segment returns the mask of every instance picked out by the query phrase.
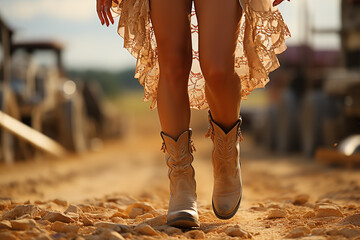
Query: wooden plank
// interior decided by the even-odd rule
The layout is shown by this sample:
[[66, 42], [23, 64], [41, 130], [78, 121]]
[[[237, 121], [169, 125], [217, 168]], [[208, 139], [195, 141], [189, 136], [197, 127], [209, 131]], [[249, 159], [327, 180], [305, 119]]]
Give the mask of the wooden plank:
[[66, 154], [66, 150], [62, 146], [52, 139], [41, 133], [35, 130], [23, 123], [8, 115], [1, 111], [0, 112], [0, 126], [17, 136], [27, 141], [31, 144], [40, 149], [48, 153], [57, 157], [61, 157]]

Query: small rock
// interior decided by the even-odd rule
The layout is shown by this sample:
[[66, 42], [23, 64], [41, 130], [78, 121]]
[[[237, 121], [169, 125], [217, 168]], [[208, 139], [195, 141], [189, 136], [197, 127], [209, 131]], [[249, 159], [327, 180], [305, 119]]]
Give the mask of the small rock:
[[79, 214], [84, 212], [80, 209], [80, 208], [76, 206], [71, 204], [72, 205], [69, 205], [67, 209], [66, 209], [64, 213], [70, 213], [68, 212]]
[[77, 236], [74, 240], [87, 240], [85, 238], [81, 236]]
[[66, 216], [71, 218], [72, 220], [76, 222], [77, 221], [79, 221], [79, 214], [71, 212], [68, 212], [67, 214], [66, 212]]
[[332, 230], [329, 230], [325, 233], [329, 236], [334, 236], [341, 235], [339, 231], [340, 230], [334, 229], [330, 229]]
[[326, 217], [342, 217], [343, 215], [341, 211], [338, 206], [330, 204], [321, 204], [323, 205], [319, 205], [316, 209], [316, 216], [317, 218]]
[[10, 221], [6, 220], [2, 220], [4, 221], [0, 221], [0, 229], [11, 229], [11, 225]]
[[39, 234], [45, 232], [38, 227], [36, 227], [25, 231], [25, 233], [29, 235], [38, 236]]
[[186, 238], [187, 237], [193, 239], [204, 239], [205, 237], [205, 233], [203, 231], [197, 230], [192, 230], [185, 233]]
[[258, 203], [258, 206], [254, 206], [250, 208], [251, 210], [260, 211], [266, 211], [266, 206], [265, 208], [264, 204], [260, 203]]
[[68, 223], [72, 222], [72, 219], [68, 216], [65, 215], [65, 214], [58, 212], [46, 211], [44, 215], [42, 217], [43, 220], [49, 220], [47, 221], [54, 222], [59, 221], [61, 222]]
[[111, 218], [111, 221], [115, 223], [126, 224], [126, 223], [125, 219], [118, 217], [115, 217]]
[[18, 238], [10, 232], [0, 232], [0, 239], [3, 240], [18, 240]]
[[360, 214], [356, 214], [348, 216], [347, 217], [343, 219], [340, 223], [340, 225], [345, 225], [349, 224], [360, 227]]
[[135, 208], [139, 208], [143, 210], [143, 211], [142, 215], [143, 213], [152, 212], [156, 210], [150, 205], [146, 203], [135, 203], [131, 204], [131, 205], [127, 207], [126, 212], [129, 215], [132, 209]]
[[315, 217], [315, 212], [313, 211], [309, 211], [307, 212], [302, 216], [305, 218], [311, 218]]
[[360, 236], [360, 230], [358, 229], [346, 227], [342, 229], [338, 232], [342, 235], [350, 239], [356, 238]]
[[103, 211], [99, 213], [87, 213], [87, 216], [95, 219], [100, 219], [102, 220], [110, 218], [113, 214], [111, 211], [107, 210], [103, 209], [105, 210], [101, 210]]
[[133, 239], [133, 234], [131, 233], [122, 233], [121, 235], [126, 239]]
[[95, 225], [94, 226], [97, 228], [101, 228], [110, 229], [116, 231], [117, 231], [119, 227], [117, 226], [119, 225], [111, 222], [97, 222], [93, 224]]
[[246, 238], [250, 237], [250, 234], [247, 232], [241, 229], [239, 225], [234, 225], [236, 226], [232, 226], [226, 229], [225, 233], [229, 236], [233, 237], [237, 237]]
[[320, 206], [327, 205], [333, 205], [338, 207], [338, 205], [332, 203], [328, 203], [318, 202], [314, 205], [314, 210], [317, 211], [318, 210]]
[[160, 215], [154, 218], [148, 219], [144, 221], [144, 223], [149, 225], [153, 227], [158, 226], [166, 225], [166, 221], [167, 215], [163, 214], [164, 215]]
[[294, 205], [302, 205], [308, 202], [310, 196], [307, 194], [299, 194], [301, 195], [297, 195], [294, 200]]
[[169, 235], [181, 235], [182, 233], [181, 229], [165, 225], [167, 226], [164, 228], [164, 232]]
[[0, 210], [3, 210], [7, 208], [11, 205], [11, 201], [9, 200], [0, 200]]
[[48, 203], [46, 201], [36, 200], [35, 199], [34, 204], [38, 205], [42, 205]]
[[[42, 234], [40, 235], [33, 240], [52, 240], [52, 238], [48, 235], [50, 234]], [[76, 240], [78, 240], [77, 238]]]
[[78, 207], [84, 212], [91, 212], [96, 210], [97, 209], [93, 206], [89, 204], [78, 204]]
[[134, 219], [139, 215], [140, 215], [144, 214], [144, 210], [141, 208], [132, 208], [129, 213], [129, 217], [133, 219]]
[[317, 199], [316, 204], [333, 204], [333, 201], [329, 199], [325, 198], [319, 200], [318, 201]]
[[139, 233], [144, 235], [155, 236], [159, 234], [149, 225], [144, 223], [143, 223], [138, 225], [137, 225], [134, 230]]
[[[301, 238], [301, 240], [327, 240], [329, 239], [324, 236], [309, 236]], [[345, 240], [343, 239], [335, 239], [338, 240]]]
[[55, 199], [51, 201], [55, 203], [58, 205], [66, 207], [70, 204], [67, 202], [67, 201], [59, 199]]
[[77, 233], [79, 229], [79, 226], [67, 224], [63, 222], [57, 221], [52, 224], [51, 229], [52, 230], [56, 232], [65, 233]]
[[124, 213], [119, 211], [120, 212], [115, 212], [110, 218], [118, 217], [127, 219], [128, 218], [130, 217]]
[[311, 234], [314, 235], [318, 236], [325, 235], [325, 230], [321, 228], [316, 228], [312, 230]]
[[90, 226], [84, 226], [86, 227], [81, 227], [78, 232], [78, 235], [88, 235], [92, 234], [96, 231], [96, 227]]
[[125, 225], [119, 224], [108, 222], [98, 222], [93, 225], [97, 228], [101, 228], [110, 229], [114, 231], [123, 233], [131, 231], [129, 227]]
[[102, 239], [111, 240], [125, 240], [125, 238], [117, 232], [115, 231], [105, 231], [101, 236], [100, 238]]
[[46, 220], [43, 220], [39, 219], [41, 220], [36, 220], [37, 224], [44, 225], [44, 226], [52, 224], [50, 222]]
[[272, 203], [268, 205], [268, 208], [281, 209], [282, 208], [279, 204], [275, 203]]
[[138, 221], [143, 221], [147, 219], [155, 217], [150, 213], [146, 213], [141, 215], [136, 216], [135, 220], [136, 219]]
[[307, 226], [311, 229], [313, 229], [317, 227], [316, 223], [314, 222], [309, 221], [307, 224]]
[[117, 232], [113, 230], [105, 228], [99, 228], [94, 234], [86, 238], [88, 240], [124, 240], [124, 237]]
[[19, 220], [12, 220], [10, 221], [12, 228], [12, 230], [26, 230], [31, 229], [37, 226], [37, 223], [32, 219], [23, 219]]
[[33, 218], [38, 215], [38, 214], [40, 211], [38, 207], [34, 205], [20, 205], [18, 206], [17, 206], [11, 210], [7, 212], [6, 212], [2, 215], [2, 219], [9, 220], [13, 220], [21, 217], [28, 214], [29, 216], [29, 217]]
[[296, 228], [289, 232], [286, 236], [288, 238], [298, 238], [303, 237], [309, 234], [310, 234], [310, 229], [307, 227], [304, 226]]
[[[25, 214], [27, 215], [24, 215], [16, 219], [16, 220], [25, 219], [31, 219], [32, 218], [29, 214]], [[39, 217], [34, 217], [34, 219], [35, 219]]]
[[281, 209], [271, 209], [267, 217], [267, 219], [283, 218], [286, 217], [287, 214], [285, 210]]
[[93, 226], [93, 221], [92, 221], [84, 214], [79, 215], [81, 216], [81, 219], [85, 227], [86, 226]]

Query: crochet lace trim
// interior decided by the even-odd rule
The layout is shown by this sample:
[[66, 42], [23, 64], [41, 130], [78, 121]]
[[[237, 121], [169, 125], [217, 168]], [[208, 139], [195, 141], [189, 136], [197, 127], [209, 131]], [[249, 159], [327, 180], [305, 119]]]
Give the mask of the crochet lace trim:
[[[269, 81], [268, 74], [278, 68], [279, 64], [276, 54], [283, 52], [286, 48], [285, 39], [291, 36], [289, 30], [284, 21], [278, 9], [271, 6], [271, 0], [240, 0], [243, 11], [235, 55], [235, 72], [239, 75], [241, 83], [241, 93], [242, 99], [246, 99], [250, 92], [257, 88], [263, 88]], [[150, 19], [150, 15], [149, 0], [113, 0], [112, 5], [112, 9], [114, 13], [120, 16], [118, 27], [118, 32], [124, 39], [124, 46], [137, 60], [135, 72], [135, 76], [144, 88], [144, 101], [151, 101], [151, 109], [156, 108], [157, 102], [157, 90], [159, 78], [159, 65], [157, 53], [157, 46], [154, 31]], [[197, 41], [193, 41], [193, 61], [188, 83], [188, 91], [191, 108], [198, 109], [206, 109], [208, 106], [205, 94], [205, 81], [200, 68]], [[191, 15], [191, 31], [193, 40], [198, 37], [198, 27], [196, 19], [196, 14], [193, 8]]]

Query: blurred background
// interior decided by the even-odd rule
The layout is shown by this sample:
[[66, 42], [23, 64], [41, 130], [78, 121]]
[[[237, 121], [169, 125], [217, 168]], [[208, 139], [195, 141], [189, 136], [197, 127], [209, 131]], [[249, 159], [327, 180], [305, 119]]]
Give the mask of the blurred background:
[[[133, 77], [136, 60], [123, 48], [123, 40], [117, 33], [117, 24], [107, 27], [102, 26], [97, 18], [94, 0], [31, 0], [0, 0], [0, 26], [1, 30], [0, 73], [0, 183], [6, 186], [1, 193], [4, 197], [39, 198], [59, 197], [54, 193], [47, 195], [50, 190], [37, 194], [36, 187], [25, 188], [19, 183], [11, 185], [15, 181], [32, 171], [49, 172], [44, 178], [51, 178], [51, 174], [59, 160], [73, 163], [80, 168], [93, 162], [108, 162], [110, 167], [116, 161], [127, 161], [138, 154], [151, 152], [150, 158], [159, 162], [161, 140], [159, 136], [160, 129], [156, 111], [150, 111], [149, 103], [142, 103], [142, 87]], [[243, 129], [247, 141], [244, 152], [245, 158], [257, 159], [266, 157], [273, 159], [286, 156], [286, 160], [299, 159], [305, 163], [319, 161], [328, 164], [352, 166], [359, 164], [360, 98], [360, 0], [293, 0], [289, 2], [285, 1], [279, 7], [293, 37], [287, 40], [288, 50], [279, 56], [281, 67], [270, 75], [271, 81], [265, 89], [256, 90], [242, 103]], [[210, 142], [202, 139], [208, 126], [206, 112], [192, 111], [192, 127], [199, 146], [200, 156], [209, 157]], [[85, 197], [109, 193], [115, 190], [101, 191], [95, 188]], [[146, 166], [146, 156], [141, 155], [137, 161]], [[79, 199], [73, 193], [64, 196], [70, 199]], [[100, 166], [94, 163], [90, 172]], [[71, 164], [64, 168], [71, 172]], [[265, 155], [256, 155], [261, 150]], [[103, 173], [109, 173], [107, 166]]]

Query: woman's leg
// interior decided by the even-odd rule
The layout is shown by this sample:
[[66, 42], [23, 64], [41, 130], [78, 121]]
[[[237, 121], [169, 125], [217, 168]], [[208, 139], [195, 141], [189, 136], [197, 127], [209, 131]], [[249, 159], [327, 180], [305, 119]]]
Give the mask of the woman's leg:
[[239, 0], [228, 0], [224, 1], [218, 0], [195, 0], [195, 5], [199, 28], [199, 52], [201, 69], [205, 78], [206, 84], [206, 96], [210, 109], [214, 121], [220, 125], [224, 131], [229, 131], [235, 124], [239, 117], [241, 93], [240, 94], [241, 86], [239, 78], [234, 69], [234, 54], [239, 31], [239, 24], [242, 12], [239, 2]]
[[158, 88], [158, 112], [163, 132], [161, 134], [164, 145], [164, 149], [167, 153], [166, 157], [166, 161], [169, 167], [170, 189], [170, 195], [169, 206], [167, 216], [167, 224], [172, 226], [186, 228], [199, 227], [196, 198], [196, 183], [194, 177], [194, 170], [191, 164], [193, 160], [190, 141], [191, 133], [189, 129], [190, 115], [189, 99], [187, 89], [192, 60], [192, 54], [190, 24], [188, 16], [191, 10], [191, 0], [150, 0], [151, 15], [151, 19], [154, 29], [158, 47], [158, 53], [160, 68], [160, 78]]
[[240, 123], [239, 116], [241, 93], [240, 95], [241, 86], [239, 78], [234, 69], [234, 55], [239, 28], [239, 24], [241, 15], [241, 8], [238, 0], [195, 0], [195, 4], [199, 27], [199, 52], [201, 69], [205, 78], [206, 86], [205, 90], [211, 113], [210, 117], [211, 137], [213, 142], [212, 161], [214, 177], [212, 204], [215, 215], [219, 218], [224, 219], [229, 219], [235, 215], [239, 207], [242, 196], [242, 189], [240, 169], [239, 146], [239, 131]]
[[157, 43], [160, 68], [160, 76], [157, 99], [158, 112], [162, 129], [166, 134], [175, 139], [184, 131], [189, 129], [190, 115], [189, 99], [187, 91], [188, 79], [192, 62], [192, 54], [190, 24], [188, 16], [191, 10], [191, 0], [150, 0], [150, 10], [151, 19], [155, 33]]

